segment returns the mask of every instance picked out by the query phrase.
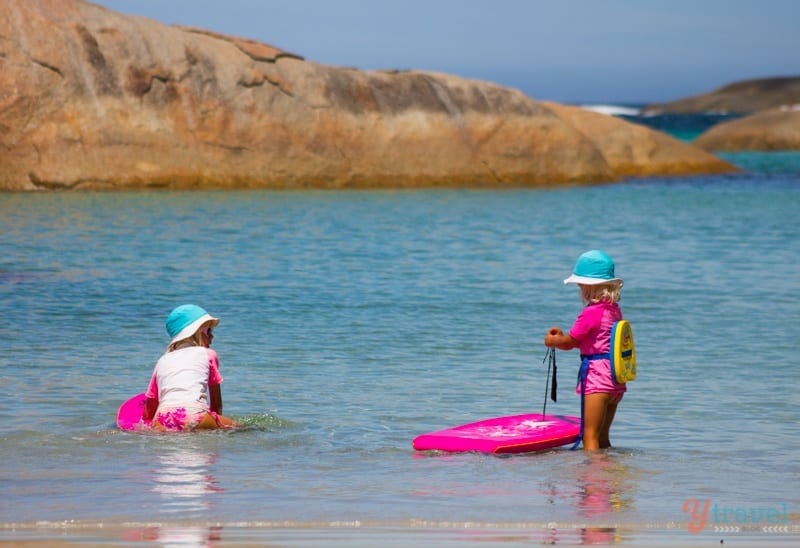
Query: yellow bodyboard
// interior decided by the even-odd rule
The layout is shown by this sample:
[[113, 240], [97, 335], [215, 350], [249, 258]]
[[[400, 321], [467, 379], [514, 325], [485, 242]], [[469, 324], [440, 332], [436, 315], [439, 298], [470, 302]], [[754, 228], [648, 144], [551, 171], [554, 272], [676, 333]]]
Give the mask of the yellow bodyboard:
[[624, 383], [635, 380], [637, 372], [636, 361], [636, 357], [633, 334], [631, 326], [629, 322], [625, 320], [620, 320], [615, 323], [612, 329], [611, 336], [611, 346], [610, 351], [611, 371], [614, 382], [618, 384]]

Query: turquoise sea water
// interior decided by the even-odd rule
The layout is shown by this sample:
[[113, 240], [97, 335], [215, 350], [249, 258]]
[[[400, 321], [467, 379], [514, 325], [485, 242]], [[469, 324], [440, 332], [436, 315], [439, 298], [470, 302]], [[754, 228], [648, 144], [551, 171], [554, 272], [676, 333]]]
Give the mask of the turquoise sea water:
[[[748, 172], [733, 176], [640, 180], [589, 188], [496, 191], [450, 190], [343, 192], [151, 192], [0, 195], [0, 360], [3, 390], [0, 406], [0, 538], [93, 540], [85, 526], [121, 544], [203, 546], [244, 543], [287, 545], [465, 544], [704, 543], [790, 545], [800, 540], [800, 436], [795, 335], [800, 285], [800, 171], [796, 155], [736, 155]], [[640, 372], [621, 405], [612, 432], [613, 450], [597, 455], [561, 450], [503, 458], [474, 454], [415, 454], [409, 442], [418, 434], [479, 419], [541, 410], [545, 391], [543, 334], [551, 325], [570, 326], [581, 305], [576, 291], [561, 284], [580, 253], [595, 246], [610, 252], [625, 283], [622, 306], [635, 331]], [[154, 363], [167, 342], [163, 319], [173, 306], [194, 301], [222, 319], [213, 346], [220, 352], [225, 412], [247, 424], [241, 431], [168, 436], [121, 433], [113, 425], [120, 402], [145, 388]], [[560, 398], [546, 409], [559, 415], [580, 413], [573, 383], [578, 359], [575, 353], [558, 352]], [[708, 504], [705, 525], [698, 535], [688, 533], [692, 504]]]

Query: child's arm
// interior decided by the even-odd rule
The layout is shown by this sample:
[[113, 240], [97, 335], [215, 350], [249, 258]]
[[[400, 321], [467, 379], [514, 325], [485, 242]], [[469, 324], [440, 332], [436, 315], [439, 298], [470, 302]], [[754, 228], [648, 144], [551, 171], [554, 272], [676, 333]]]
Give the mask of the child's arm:
[[154, 398], [147, 398], [146, 400], [145, 407], [143, 413], [143, 420], [152, 420], [154, 417], [159, 405], [159, 400]]
[[221, 389], [220, 384], [209, 385], [210, 401], [210, 410], [221, 415], [223, 406], [222, 402]]
[[145, 406], [143, 412], [143, 420], [151, 420], [155, 417], [159, 404], [159, 392], [155, 370], [152, 376], [145, 393], [146, 399]]
[[557, 327], [552, 327], [545, 336], [544, 343], [547, 347], [553, 347], [562, 350], [570, 350], [579, 346], [579, 342], [574, 339], [568, 334], [565, 335], [561, 329]]

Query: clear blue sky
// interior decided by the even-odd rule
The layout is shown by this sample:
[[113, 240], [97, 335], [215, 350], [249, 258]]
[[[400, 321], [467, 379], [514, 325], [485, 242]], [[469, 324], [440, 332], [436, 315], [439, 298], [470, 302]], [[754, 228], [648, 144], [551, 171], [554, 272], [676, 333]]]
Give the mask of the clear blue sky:
[[190, 25], [266, 42], [319, 63], [369, 69], [419, 69], [445, 72], [514, 87], [533, 97], [568, 103], [593, 102], [660, 102], [705, 92], [735, 81], [772, 76], [800, 75], [800, 0], [403, 0], [392, 2], [381, 0], [96, 0], [98, 4], [123, 13], [146, 16], [168, 24]]

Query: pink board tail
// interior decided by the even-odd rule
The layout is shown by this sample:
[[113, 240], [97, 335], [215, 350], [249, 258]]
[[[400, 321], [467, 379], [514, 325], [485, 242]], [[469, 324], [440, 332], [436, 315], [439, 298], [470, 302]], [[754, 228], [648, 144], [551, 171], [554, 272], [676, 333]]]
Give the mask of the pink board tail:
[[421, 435], [412, 440], [413, 448], [420, 451], [431, 451], [462, 452], [471, 451], [496, 454], [505, 453], [519, 453], [545, 450], [576, 442], [580, 434], [580, 417], [570, 416], [531, 414], [493, 418]]
[[141, 393], [131, 398], [122, 404], [119, 409], [117, 416], [117, 425], [120, 429], [127, 430], [138, 430], [145, 429], [150, 427], [150, 421], [146, 421], [141, 418], [144, 410], [146, 399], [145, 394]]

